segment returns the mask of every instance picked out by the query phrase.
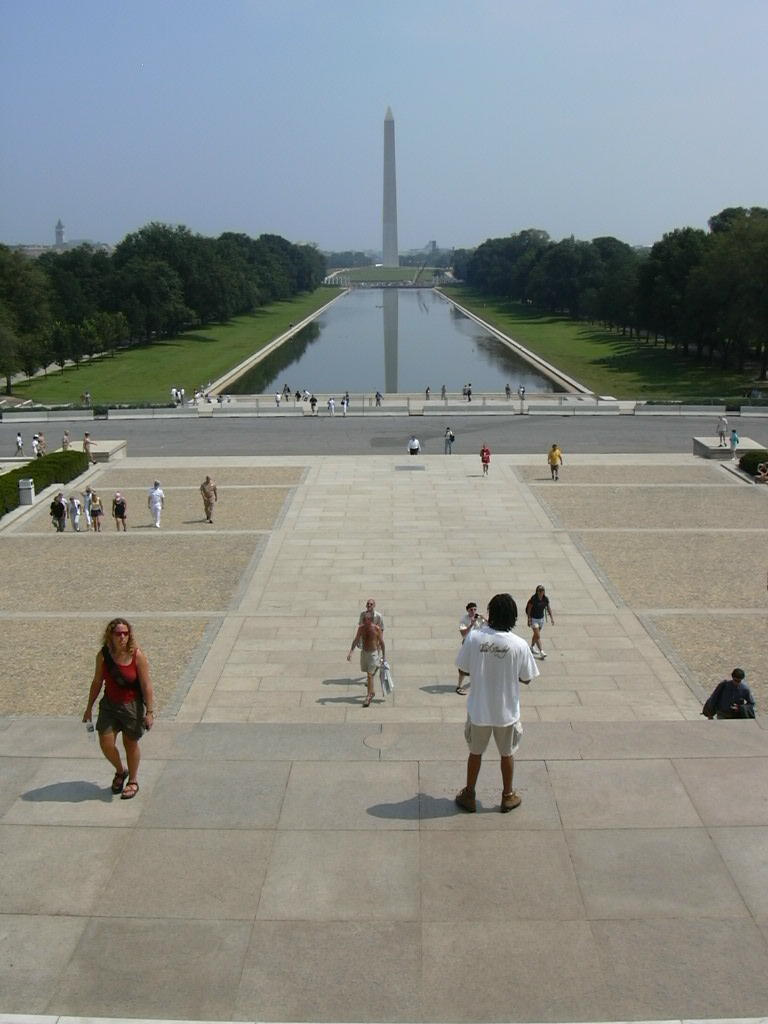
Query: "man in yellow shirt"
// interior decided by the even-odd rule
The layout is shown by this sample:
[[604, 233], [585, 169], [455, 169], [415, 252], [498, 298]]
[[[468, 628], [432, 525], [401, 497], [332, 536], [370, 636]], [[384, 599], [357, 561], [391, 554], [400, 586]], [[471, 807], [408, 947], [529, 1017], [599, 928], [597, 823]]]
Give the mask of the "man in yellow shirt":
[[551, 473], [551, 477], [556, 482], [559, 478], [559, 470], [563, 462], [562, 452], [557, 442], [554, 442], [548, 452], [547, 459]]

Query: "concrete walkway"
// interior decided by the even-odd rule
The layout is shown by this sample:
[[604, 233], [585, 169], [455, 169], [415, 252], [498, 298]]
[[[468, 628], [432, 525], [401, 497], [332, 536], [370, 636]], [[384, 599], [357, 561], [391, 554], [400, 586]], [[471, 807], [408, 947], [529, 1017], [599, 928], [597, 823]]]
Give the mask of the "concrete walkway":
[[[768, 732], [756, 723], [708, 723], [698, 716], [703, 687], [744, 659], [751, 677], [765, 665], [765, 568], [754, 583], [743, 575], [766, 540], [766, 493], [690, 456], [574, 457], [557, 485], [549, 482], [538, 457], [497, 456], [484, 480], [477, 457], [297, 457], [218, 460], [213, 470], [222, 490], [214, 527], [204, 526], [196, 487], [212, 464], [196, 459], [127, 459], [90, 476], [96, 489], [128, 493], [130, 533], [51, 536], [43, 508], [33, 508], [0, 533], [4, 569], [0, 594], [3, 717], [0, 726], [0, 1011], [12, 1014], [153, 1019], [316, 1021], [564, 1021], [762, 1017], [768, 1003]], [[499, 815], [498, 761], [487, 757], [479, 784], [480, 814], [464, 816], [452, 803], [465, 771], [464, 701], [454, 693], [458, 620], [467, 601], [510, 589], [520, 604], [544, 581], [556, 611], [538, 681], [523, 694], [524, 738], [514, 780], [524, 803], [510, 815]], [[142, 745], [141, 792], [131, 803], [111, 797], [108, 767], [78, 721], [99, 625], [116, 610], [132, 618], [151, 659], [163, 714]], [[396, 695], [362, 709], [363, 677], [345, 661], [358, 611], [371, 594], [384, 616]], [[145, 528], [146, 484], [157, 474], [164, 484], [168, 505], [160, 532]], [[62, 657], [61, 622], [68, 629], [66, 668]], [[108, 586], [120, 566], [118, 598]]]

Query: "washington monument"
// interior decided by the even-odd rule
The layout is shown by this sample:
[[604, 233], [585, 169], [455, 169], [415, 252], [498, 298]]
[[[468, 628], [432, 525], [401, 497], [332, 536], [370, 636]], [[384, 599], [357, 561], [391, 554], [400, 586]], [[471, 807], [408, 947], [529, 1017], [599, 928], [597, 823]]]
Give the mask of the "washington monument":
[[399, 267], [399, 261], [397, 223], [396, 165], [395, 160], [395, 130], [394, 119], [390, 108], [388, 106], [384, 122], [383, 197], [383, 267]]

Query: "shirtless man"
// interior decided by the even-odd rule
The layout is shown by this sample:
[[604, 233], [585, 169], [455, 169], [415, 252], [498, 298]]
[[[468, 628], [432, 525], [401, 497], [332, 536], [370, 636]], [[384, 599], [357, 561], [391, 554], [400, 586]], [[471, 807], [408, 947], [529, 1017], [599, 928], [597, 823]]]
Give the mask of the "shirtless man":
[[85, 432], [83, 437], [82, 448], [83, 452], [85, 453], [90, 464], [95, 464], [95, 459], [93, 455], [92, 448], [97, 444], [91, 437], [89, 432]]
[[375, 697], [374, 684], [374, 675], [385, 655], [385, 648], [382, 629], [374, 623], [372, 613], [366, 612], [363, 623], [358, 626], [346, 660], [351, 661], [352, 654], [358, 642], [362, 642], [360, 661], [361, 670], [366, 673], [367, 681], [367, 693], [362, 707], [368, 708]]

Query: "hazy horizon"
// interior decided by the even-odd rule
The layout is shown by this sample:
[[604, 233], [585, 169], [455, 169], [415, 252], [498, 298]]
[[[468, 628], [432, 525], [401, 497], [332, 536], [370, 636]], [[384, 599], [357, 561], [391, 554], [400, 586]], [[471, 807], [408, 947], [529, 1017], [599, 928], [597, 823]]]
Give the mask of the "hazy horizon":
[[183, 225], [204, 235], [272, 232], [328, 250], [378, 250], [381, 245], [383, 121], [388, 106], [395, 116], [400, 250], [418, 249], [434, 238], [441, 247], [468, 247], [533, 226], [556, 238], [613, 235], [631, 244], [648, 245], [678, 226], [706, 227], [707, 218], [727, 206], [768, 205], [768, 141], [763, 127], [768, 68], [764, 58], [768, 5], [757, 0], [739, 0], [727, 6], [715, 1], [544, 0], [533, 7], [509, 0], [447, 0], [438, 7], [400, 0], [389, 3], [231, 0], [215, 8], [201, 0], [55, 2], [4, 0], [1, 10], [2, 137], [0, 242], [52, 244], [56, 220], [63, 219], [67, 238], [113, 243], [152, 220]]

